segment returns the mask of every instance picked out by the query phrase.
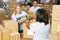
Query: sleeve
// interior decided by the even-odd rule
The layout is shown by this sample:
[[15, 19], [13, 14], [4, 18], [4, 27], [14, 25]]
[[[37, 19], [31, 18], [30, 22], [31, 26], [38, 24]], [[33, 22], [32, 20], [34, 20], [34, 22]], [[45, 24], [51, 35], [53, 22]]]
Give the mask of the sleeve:
[[16, 21], [17, 20], [15, 15], [13, 13], [11, 17], [13, 21], [14, 19]]
[[24, 16], [27, 20], [29, 17], [29, 15], [25, 12], [24, 11]]
[[28, 15], [25, 11], [24, 13], [25, 17], [27, 15], [28, 17]]

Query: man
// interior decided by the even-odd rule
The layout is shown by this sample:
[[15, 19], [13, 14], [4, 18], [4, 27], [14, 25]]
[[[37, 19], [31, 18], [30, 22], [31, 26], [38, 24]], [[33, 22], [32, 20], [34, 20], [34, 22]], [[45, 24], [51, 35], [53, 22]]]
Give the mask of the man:
[[33, 6], [28, 10], [31, 12], [35, 12], [39, 9], [41, 8], [38, 6], [38, 2], [37, 1], [33, 1]]

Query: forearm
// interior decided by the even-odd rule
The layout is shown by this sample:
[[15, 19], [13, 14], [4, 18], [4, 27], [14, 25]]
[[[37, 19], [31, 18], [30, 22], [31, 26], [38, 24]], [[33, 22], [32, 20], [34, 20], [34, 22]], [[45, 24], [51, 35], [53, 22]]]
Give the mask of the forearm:
[[22, 18], [19, 20], [18, 21], [19, 24], [25, 21], [27, 19], [24, 18]]

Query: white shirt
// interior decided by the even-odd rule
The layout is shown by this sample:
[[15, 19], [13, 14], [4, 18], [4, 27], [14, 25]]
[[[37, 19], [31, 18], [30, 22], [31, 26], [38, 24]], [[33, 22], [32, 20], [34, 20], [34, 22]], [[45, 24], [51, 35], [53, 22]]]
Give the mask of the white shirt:
[[12, 19], [16, 21], [17, 19], [23, 16], [24, 17], [29, 14], [25, 13], [27, 12], [22, 11], [21, 13], [15, 15], [15, 13], [12, 14]]
[[30, 30], [33, 31], [34, 35], [34, 40], [49, 40], [49, 34], [50, 28], [50, 24], [45, 25], [44, 23], [35, 22], [35, 23], [30, 24]]
[[8, 2], [10, 0], [3, 0], [3, 2]]
[[35, 12], [39, 9], [41, 8], [38, 6], [36, 7], [32, 6], [29, 10], [29, 11], [34, 12]]
[[15, 1], [19, 2], [23, 1], [24, 2], [26, 0], [17, 0]]

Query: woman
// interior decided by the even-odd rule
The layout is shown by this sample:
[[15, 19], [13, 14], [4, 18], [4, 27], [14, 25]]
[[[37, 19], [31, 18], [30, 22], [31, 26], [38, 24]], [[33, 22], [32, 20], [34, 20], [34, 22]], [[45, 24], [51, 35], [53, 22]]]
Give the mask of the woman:
[[28, 14], [25, 12], [21, 10], [22, 6], [18, 4], [17, 4], [15, 8], [15, 11], [12, 15], [12, 19], [18, 22], [19, 26], [18, 29], [19, 33], [22, 33], [23, 31], [23, 24], [27, 18]]
[[49, 40], [49, 36], [50, 26], [49, 20], [47, 12], [43, 9], [38, 9], [36, 13], [36, 22], [30, 24], [30, 30], [33, 31], [34, 35], [34, 40]]

